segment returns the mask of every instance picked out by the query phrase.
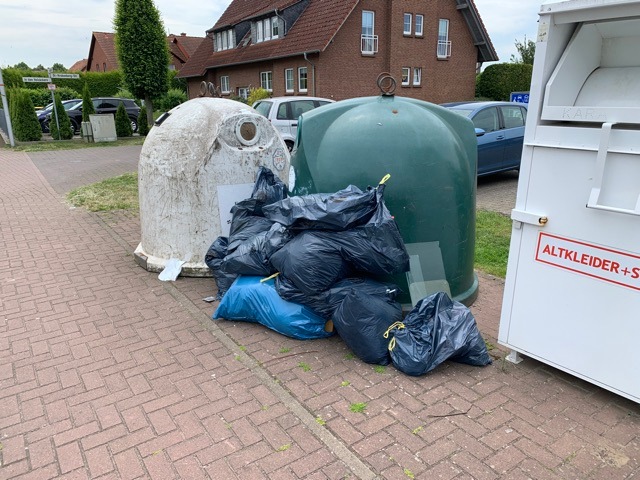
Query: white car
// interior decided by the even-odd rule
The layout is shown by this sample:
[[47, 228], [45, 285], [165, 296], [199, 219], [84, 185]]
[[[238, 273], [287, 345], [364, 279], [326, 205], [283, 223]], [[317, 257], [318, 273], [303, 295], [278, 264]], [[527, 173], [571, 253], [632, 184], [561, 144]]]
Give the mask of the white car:
[[304, 113], [324, 105], [335, 102], [334, 100], [317, 97], [299, 97], [290, 96], [288, 97], [278, 97], [263, 99], [258, 101], [253, 104], [253, 108], [266, 117], [276, 128], [285, 142], [290, 152], [293, 148], [297, 133], [298, 118]]

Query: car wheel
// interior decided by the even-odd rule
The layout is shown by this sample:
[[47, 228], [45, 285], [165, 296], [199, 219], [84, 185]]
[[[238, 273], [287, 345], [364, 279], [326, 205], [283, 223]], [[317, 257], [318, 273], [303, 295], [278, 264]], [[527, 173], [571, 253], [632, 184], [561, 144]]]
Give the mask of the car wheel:
[[132, 132], [135, 133], [137, 132], [138, 128], [137, 120], [130, 117], [131, 123]]
[[285, 143], [287, 147], [289, 152], [291, 153], [293, 149], [294, 145], [294, 142], [289, 140], [285, 140]]
[[43, 122], [42, 121], [41, 126], [43, 133], [48, 134], [50, 133], [49, 124], [49, 122]]
[[71, 120], [70, 122], [73, 133], [74, 136], [80, 134], [80, 129], [78, 125], [77, 125], [75, 121]]

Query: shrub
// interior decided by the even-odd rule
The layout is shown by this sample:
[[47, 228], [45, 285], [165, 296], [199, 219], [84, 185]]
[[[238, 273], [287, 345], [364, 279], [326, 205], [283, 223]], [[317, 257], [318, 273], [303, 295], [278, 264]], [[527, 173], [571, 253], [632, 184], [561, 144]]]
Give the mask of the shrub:
[[488, 66], [478, 78], [476, 86], [476, 97], [484, 97], [500, 101], [509, 100], [511, 92], [522, 91], [528, 91], [530, 88], [532, 72], [532, 65], [521, 63], [501, 63]]
[[55, 113], [52, 109], [51, 115], [51, 119], [49, 122], [49, 128], [51, 135], [54, 140], [68, 140], [73, 138], [73, 131], [69, 117], [63, 106], [59, 95], [55, 92], [55, 105], [57, 112], [58, 123], [56, 122]]
[[15, 137], [18, 141], [37, 141], [42, 139], [42, 130], [39, 122], [30, 96], [21, 89], [12, 89], [10, 100], [11, 107], [10, 112], [13, 129]]
[[115, 122], [116, 132], [117, 137], [128, 137], [132, 136], [132, 132], [131, 121], [128, 116], [125, 107], [123, 103], [120, 103], [116, 112]]
[[246, 102], [250, 106], [254, 104], [256, 101], [267, 98], [270, 98], [270, 94], [266, 89], [260, 88], [252, 88]]
[[88, 84], [85, 82], [83, 89], [82, 102], [82, 122], [88, 122], [91, 114], [95, 114], [95, 108], [91, 99], [92, 98]]
[[187, 90], [187, 82], [185, 78], [177, 78], [178, 71], [174, 70], [169, 72], [169, 89], [175, 89], [180, 90], [186, 94]]
[[146, 136], [149, 131], [149, 127], [148, 123], [146, 106], [142, 106], [139, 113], [138, 118], [138, 132], [140, 136]]
[[238, 95], [232, 95], [228, 98], [231, 100], [238, 101], [242, 103], [247, 103], [247, 99], [244, 98]]
[[186, 93], [178, 89], [169, 89], [158, 101], [157, 106], [157, 110], [162, 111], [168, 111], [186, 101], [187, 101], [187, 97]]

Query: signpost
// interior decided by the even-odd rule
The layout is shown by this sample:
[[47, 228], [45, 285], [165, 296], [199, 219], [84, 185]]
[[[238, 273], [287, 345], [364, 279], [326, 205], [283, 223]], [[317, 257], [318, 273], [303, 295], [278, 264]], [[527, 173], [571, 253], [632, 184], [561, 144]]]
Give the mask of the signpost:
[[6, 96], [5, 88], [2, 75], [2, 70], [0, 67], [0, 95], [7, 125], [8, 133], [11, 147], [15, 146], [13, 135], [12, 126], [8, 108]]
[[54, 73], [50, 68], [48, 71], [48, 77], [22, 77], [23, 82], [28, 83], [48, 83], [48, 88], [51, 92], [52, 99], [53, 105], [53, 109], [57, 127], [58, 127], [58, 139], [60, 139], [60, 133], [57, 109], [55, 103], [55, 99], [54, 92], [57, 86], [54, 84], [52, 79], [58, 78], [75, 79], [79, 79], [79, 74], [65, 73]]

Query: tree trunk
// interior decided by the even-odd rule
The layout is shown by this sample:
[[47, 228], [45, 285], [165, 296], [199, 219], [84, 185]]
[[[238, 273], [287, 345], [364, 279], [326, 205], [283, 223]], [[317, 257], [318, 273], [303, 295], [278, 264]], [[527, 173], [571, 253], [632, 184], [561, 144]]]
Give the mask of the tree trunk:
[[145, 98], [144, 100], [146, 108], [148, 126], [150, 127], [154, 124], [153, 115], [153, 102], [151, 98], [150, 98], [148, 94], [145, 94]]

